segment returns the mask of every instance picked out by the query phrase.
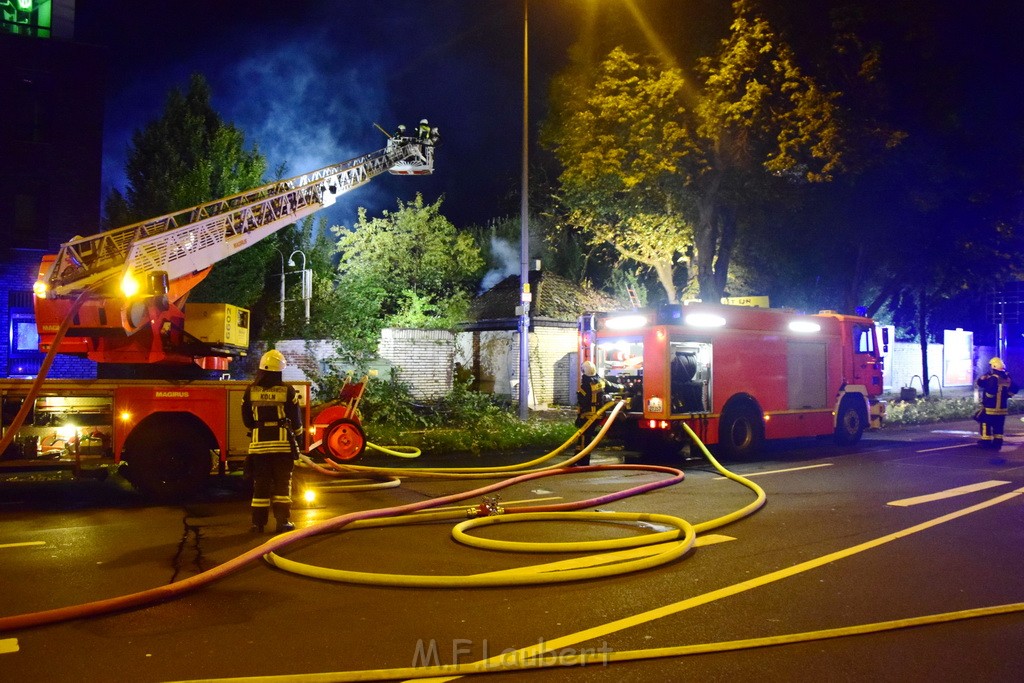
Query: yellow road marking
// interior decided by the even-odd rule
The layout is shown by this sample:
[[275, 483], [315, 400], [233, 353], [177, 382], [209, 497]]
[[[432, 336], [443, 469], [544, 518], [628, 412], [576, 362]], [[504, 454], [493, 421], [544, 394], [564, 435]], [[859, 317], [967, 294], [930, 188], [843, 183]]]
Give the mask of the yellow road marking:
[[[524, 660], [540, 656], [545, 652], [555, 651], [675, 614], [781, 580], [834, 562], [931, 528], [941, 524], [999, 504], [1024, 494], [1024, 487], [980, 503], [872, 540], [720, 589], [581, 631], [517, 650], [513, 656]], [[420, 679], [434, 683], [455, 680], [462, 676], [450, 676]], [[482, 665], [509, 659], [509, 652], [479, 663]]]
[[0, 654], [4, 654], [18, 652], [19, 650], [18, 640], [15, 638], [10, 638], [6, 639], [0, 639]]
[[36, 546], [45, 545], [46, 542], [42, 541], [35, 541], [31, 542], [24, 542], [4, 544], [0, 544], [0, 549], [31, 546]]
[[992, 480], [968, 485], [924, 495], [888, 502], [887, 505], [892, 506], [910, 506], [963, 495], [994, 487], [1010, 484], [1012, 482], [997, 480]]

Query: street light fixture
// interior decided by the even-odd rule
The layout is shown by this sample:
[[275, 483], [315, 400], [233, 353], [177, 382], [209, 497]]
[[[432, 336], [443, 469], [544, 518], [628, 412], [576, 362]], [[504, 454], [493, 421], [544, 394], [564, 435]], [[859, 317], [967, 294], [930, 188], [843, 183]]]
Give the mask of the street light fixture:
[[[310, 318], [310, 305], [312, 284], [311, 279], [311, 271], [306, 266], [306, 256], [303, 251], [296, 249], [287, 257], [287, 266], [293, 268], [297, 265], [294, 259], [296, 253], [302, 257], [302, 269], [290, 272], [301, 272], [302, 297], [305, 305], [305, 320], [308, 325]], [[280, 321], [283, 326], [285, 321], [286, 279], [285, 260], [284, 254], [280, 250], [275, 249], [279, 255], [281, 263], [280, 282]]]

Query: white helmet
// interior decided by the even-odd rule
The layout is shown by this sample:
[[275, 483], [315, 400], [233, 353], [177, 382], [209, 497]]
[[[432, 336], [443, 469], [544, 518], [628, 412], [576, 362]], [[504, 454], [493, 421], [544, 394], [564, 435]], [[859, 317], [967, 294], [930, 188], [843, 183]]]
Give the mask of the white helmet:
[[590, 360], [582, 362], [582, 371], [584, 375], [589, 376], [595, 376], [597, 373], [597, 369], [594, 363]]
[[262, 356], [259, 365], [260, 370], [275, 372], [282, 372], [286, 366], [286, 360], [283, 354], [279, 351], [275, 349], [267, 352]]
[[420, 122], [421, 125], [428, 125], [428, 120], [426, 119], [422, 119]]

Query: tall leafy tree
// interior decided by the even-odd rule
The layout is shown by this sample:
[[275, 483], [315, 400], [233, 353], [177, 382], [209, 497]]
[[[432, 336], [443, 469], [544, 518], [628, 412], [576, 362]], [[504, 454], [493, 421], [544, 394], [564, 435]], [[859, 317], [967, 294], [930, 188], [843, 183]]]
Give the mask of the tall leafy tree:
[[[105, 201], [105, 224], [109, 227], [124, 225], [159, 216], [261, 185], [267, 162], [255, 146], [246, 150], [243, 132], [223, 120], [211, 105], [211, 90], [204, 77], [197, 74], [192, 76], [186, 90], [175, 88], [169, 93], [161, 116], [134, 133], [127, 157], [125, 192], [113, 189]], [[249, 308], [257, 301], [264, 288], [265, 263], [273, 256], [274, 244], [267, 239], [217, 264], [209, 276], [191, 292], [192, 301], [225, 302]]]
[[[636, 246], [659, 251], [661, 264], [679, 263], [680, 253], [693, 246], [693, 264], [701, 298], [716, 301], [725, 291], [729, 267], [749, 200], [779, 181], [803, 183], [828, 181], [842, 169], [843, 137], [836, 96], [803, 71], [790, 47], [755, 8], [752, 0], [733, 1], [734, 19], [716, 54], [698, 59], [694, 79], [687, 79], [682, 69], [663, 59], [642, 60], [617, 48], [610, 53], [592, 78], [578, 72], [564, 77], [554, 99], [555, 112], [546, 139], [563, 166], [563, 196], [583, 229], [614, 241], [617, 248], [643, 256]], [[658, 274], [672, 301], [676, 294], [667, 290], [672, 279]]]
[[653, 269], [670, 302], [676, 301], [675, 271], [682, 255], [693, 242], [692, 226], [684, 215], [689, 196], [679, 176], [685, 171], [676, 162], [683, 155], [688, 132], [685, 126], [684, 80], [678, 69], [661, 70], [654, 60], [642, 60], [616, 47], [599, 66], [593, 81], [586, 73], [570, 72], [557, 80], [554, 99], [565, 107], [546, 125], [542, 141], [554, 150], [562, 165], [560, 198], [567, 210], [566, 221], [582, 231], [591, 246], [611, 245], [620, 257]]
[[340, 334], [348, 338], [351, 346], [372, 350], [381, 329], [388, 326], [448, 328], [464, 320], [470, 297], [475, 290], [484, 269], [484, 260], [471, 234], [458, 232], [455, 227], [440, 211], [443, 197], [428, 205], [418, 193], [412, 202], [398, 201], [397, 211], [384, 211], [380, 217], [369, 217], [365, 208], [360, 208], [357, 222], [352, 231], [337, 227], [332, 229], [338, 234], [337, 251], [340, 256], [337, 304]]

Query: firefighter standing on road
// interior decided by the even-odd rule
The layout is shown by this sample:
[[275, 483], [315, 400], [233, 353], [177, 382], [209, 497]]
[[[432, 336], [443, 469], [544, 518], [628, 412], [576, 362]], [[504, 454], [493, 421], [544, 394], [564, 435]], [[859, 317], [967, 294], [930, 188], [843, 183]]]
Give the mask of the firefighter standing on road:
[[294, 439], [303, 433], [303, 424], [298, 392], [292, 386], [282, 382], [282, 373], [286, 365], [283, 353], [272, 349], [262, 356], [255, 379], [246, 389], [243, 397], [242, 414], [243, 423], [251, 432], [251, 441], [248, 450], [254, 484], [251, 506], [253, 532], [262, 534], [272, 508], [276, 522], [276, 533], [291, 531], [295, 526], [289, 521], [291, 502], [291, 478], [294, 456]]
[[[578, 416], [575, 422], [577, 428], [582, 427], [596, 412], [605, 402], [605, 390], [610, 389], [620, 389], [619, 385], [608, 382], [598, 375], [595, 364], [589, 360], [583, 362], [581, 366], [582, 374], [580, 385], [577, 391]], [[581, 436], [576, 451], [577, 454], [592, 441], [600, 427], [596, 421]], [[575, 463], [577, 465], [590, 465], [590, 454]]]
[[1010, 377], [1006, 371], [1004, 362], [997, 356], [990, 360], [990, 371], [977, 379], [977, 385], [981, 391], [982, 406], [979, 417], [980, 427], [980, 435], [978, 446], [999, 451], [1003, 443], [1003, 433], [1005, 418], [1008, 412], [1008, 399], [1018, 391], [1018, 386]]

